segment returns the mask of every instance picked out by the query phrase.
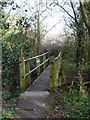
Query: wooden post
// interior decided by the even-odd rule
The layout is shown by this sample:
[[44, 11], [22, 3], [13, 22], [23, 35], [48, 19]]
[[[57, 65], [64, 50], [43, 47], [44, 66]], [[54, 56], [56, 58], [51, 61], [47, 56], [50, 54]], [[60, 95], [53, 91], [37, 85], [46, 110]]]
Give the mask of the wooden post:
[[50, 58], [50, 49], [48, 52], [48, 58]]
[[58, 83], [58, 79], [59, 67], [59, 57], [55, 62], [55, 80], [54, 87], [57, 91]]
[[[38, 56], [36, 59], [36, 65], [39, 66], [40, 64], [40, 58]], [[37, 76], [41, 75], [40, 74], [40, 66], [37, 70]]]
[[[30, 71], [30, 65], [29, 61], [26, 61], [25, 66], [26, 70], [25, 68], [25, 73], [29, 73]], [[25, 81], [26, 83], [26, 87], [30, 86], [31, 83], [30, 78], [30, 73], [27, 77], [26, 75]]]
[[20, 81], [20, 87], [21, 91], [24, 91], [26, 89], [25, 78], [25, 66], [24, 57], [21, 55], [19, 58], [19, 69]]
[[54, 87], [55, 75], [55, 56], [51, 56], [50, 61], [50, 71], [49, 84], [49, 91], [52, 91]]
[[[61, 76], [59, 76], [58, 85], [58, 86], [62, 87], [61, 86], [62, 79]], [[61, 64], [62, 54], [60, 54], [60, 67], [61, 69]], [[60, 74], [60, 71], [59, 72]]]
[[[50, 49], [48, 52], [48, 59], [49, 57], [50, 58]], [[50, 63], [50, 59], [49, 60], [49, 64]]]
[[56, 61], [56, 68], [55, 72], [56, 70], [55, 82], [55, 89], [59, 88], [58, 87], [58, 81], [60, 69], [61, 61], [61, 56], [59, 56], [59, 57]]
[[46, 64], [47, 67], [50, 63], [50, 51], [49, 49], [47, 56], [47, 58], [49, 58], [48, 62]]
[[[46, 62], [43, 64], [43, 72], [46, 68]], [[47, 55], [43, 55], [43, 62], [46, 61], [46, 56]]]

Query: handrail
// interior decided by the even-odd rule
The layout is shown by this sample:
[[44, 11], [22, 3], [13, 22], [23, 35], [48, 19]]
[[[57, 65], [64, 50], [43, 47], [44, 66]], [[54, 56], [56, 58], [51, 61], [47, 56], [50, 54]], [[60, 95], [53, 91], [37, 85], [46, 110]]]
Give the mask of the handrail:
[[40, 55], [30, 58], [29, 58], [23, 61], [25, 61], [26, 62], [33, 59], [46, 55], [48, 52], [47, 52], [45, 53], [44, 53]]
[[[40, 67], [43, 66], [43, 69], [44, 71], [47, 65], [46, 62], [48, 62], [50, 56], [50, 52], [48, 52], [50, 51], [46, 52], [40, 55], [35, 56], [35, 57], [24, 59], [24, 57], [22, 54], [19, 58], [19, 69], [20, 81], [20, 85], [21, 91], [25, 91], [25, 90], [31, 83], [30, 73], [31, 73], [36, 70], [37, 72], [37, 78], [40, 74]], [[36, 59], [36, 65], [34, 69], [30, 70], [30, 60], [34, 60], [32, 59]], [[39, 62], [41, 61], [40, 57], [42, 57], [42, 63]]]
[[[23, 55], [22, 54], [19, 58], [19, 67], [20, 81], [20, 85], [21, 91], [25, 91], [25, 90], [31, 83], [30, 74], [36, 70], [37, 72], [37, 76], [41, 75], [40, 74], [40, 67], [43, 66], [43, 69], [44, 71], [47, 65], [46, 62], [48, 62], [50, 58], [50, 77], [49, 80], [50, 78], [49, 90], [53, 89], [54, 85], [56, 90], [57, 87], [58, 79], [60, 67], [61, 61], [61, 51], [55, 59], [55, 56], [52, 56], [50, 57], [50, 52], [46, 52], [44, 53], [40, 55], [35, 56], [35, 57], [29, 58], [25, 60]], [[36, 66], [34, 69], [30, 70], [30, 60], [31, 60], [35, 59], [36, 57]], [[40, 63], [41, 59], [40, 58], [42, 55], [43, 59], [42, 63]], [[48, 57], [47, 55], [48, 53]], [[57, 67], [56, 65], [57, 63]]]
[[50, 59], [48, 57], [48, 59], [35, 68], [30, 71], [29, 73], [25, 74], [25, 78], [27, 76], [40, 67]]
[[55, 59], [56, 61], [58, 59], [61, 54], [61, 51]]

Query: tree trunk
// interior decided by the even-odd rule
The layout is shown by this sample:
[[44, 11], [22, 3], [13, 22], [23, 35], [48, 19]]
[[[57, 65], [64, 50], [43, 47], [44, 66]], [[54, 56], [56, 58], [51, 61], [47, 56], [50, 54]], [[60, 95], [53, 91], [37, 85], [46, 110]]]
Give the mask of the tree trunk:
[[82, 71], [82, 67], [83, 59], [82, 61], [83, 57], [83, 51], [82, 53], [83, 49], [83, 40], [84, 40], [83, 36], [84, 38], [83, 33], [83, 23], [81, 18], [80, 17], [80, 22], [77, 28], [77, 46], [76, 55], [76, 59], [77, 73], [77, 86], [79, 87], [81, 94], [82, 92], [84, 96], [85, 91], [83, 87], [83, 82]]
[[81, 80], [82, 82], [82, 75], [81, 68], [82, 64], [81, 51], [81, 45], [82, 47], [81, 42], [81, 37], [80, 32], [81, 32], [79, 28], [78, 27], [77, 38], [77, 46], [76, 55], [76, 59], [77, 73], [77, 83], [79, 86], [80, 82]]
[[40, 41], [41, 43], [40, 38], [40, 0], [39, 1], [38, 12], [37, 25], [37, 51], [38, 55], [40, 51]]
[[85, 2], [84, 0], [79, 0], [80, 2], [80, 6], [82, 15], [86, 26], [88, 30], [89, 36], [90, 34], [90, 22], [87, 15], [86, 11], [84, 6]]

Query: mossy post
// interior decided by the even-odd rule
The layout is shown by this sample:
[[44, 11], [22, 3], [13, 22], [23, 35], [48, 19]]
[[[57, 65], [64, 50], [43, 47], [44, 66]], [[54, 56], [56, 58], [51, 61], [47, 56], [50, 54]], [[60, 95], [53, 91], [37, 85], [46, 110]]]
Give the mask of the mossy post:
[[58, 87], [58, 79], [59, 67], [59, 56], [58, 58], [55, 62], [55, 80], [54, 87], [56, 91]]
[[54, 88], [55, 76], [55, 56], [51, 56], [50, 59], [50, 70], [49, 83], [49, 91], [51, 92]]
[[[43, 64], [43, 70], [47, 69], [46, 68], [46, 62]], [[43, 55], [43, 62], [46, 61], [46, 56], [47, 55]]]
[[60, 55], [56, 61], [55, 65], [56, 63], [56, 68], [55, 72], [56, 70], [55, 82], [55, 89], [57, 89], [59, 84], [58, 85], [59, 81], [59, 75], [61, 62], [61, 53]]
[[[61, 87], [61, 84], [62, 80], [61, 76], [59, 76], [58, 85], [59, 86]], [[59, 70], [61, 67], [61, 66], [62, 54], [60, 52], [60, 57], [59, 61], [60, 65], [59, 68], [60, 66]], [[59, 72], [60, 74], [60, 69]]]
[[48, 52], [48, 58], [50, 58], [50, 49]]
[[[29, 73], [30, 71], [30, 65], [29, 61], [26, 61], [25, 65], [26, 69], [25, 68], [25, 73]], [[25, 79], [26, 83], [26, 87], [30, 86], [31, 82], [30, 78], [30, 74], [28, 75], [27, 75]]]
[[47, 63], [48, 66], [50, 64], [50, 49], [48, 52], [48, 56], [47, 56], [49, 59], [49, 61]]
[[[36, 65], [39, 66], [40, 64], [40, 58], [38, 56], [36, 59]], [[37, 68], [37, 76], [41, 75], [40, 74], [40, 68], [41, 67]]]
[[20, 81], [20, 87], [21, 91], [25, 91], [26, 87], [25, 80], [25, 64], [24, 57], [21, 55], [19, 58], [19, 69]]

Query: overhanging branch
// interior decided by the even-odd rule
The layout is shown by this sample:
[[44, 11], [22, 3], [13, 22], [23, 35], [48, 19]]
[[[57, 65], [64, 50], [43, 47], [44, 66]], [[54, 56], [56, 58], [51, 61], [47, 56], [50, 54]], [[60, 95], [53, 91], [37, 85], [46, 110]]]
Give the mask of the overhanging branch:
[[50, 28], [41, 38], [40, 40], [42, 40], [50, 30], [54, 27], [59, 23], [61, 22], [58, 22]]
[[78, 24], [76, 13], [74, 8], [72, 0], [70, 0], [70, 3], [73, 10], [74, 15], [75, 19], [74, 17], [76, 23]]
[[60, 5], [61, 4], [56, 3], [56, 5], [63, 9], [75, 22], [75, 19], [65, 8]]

